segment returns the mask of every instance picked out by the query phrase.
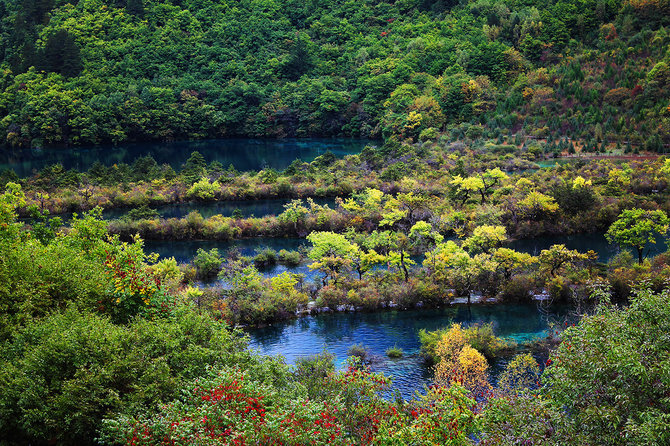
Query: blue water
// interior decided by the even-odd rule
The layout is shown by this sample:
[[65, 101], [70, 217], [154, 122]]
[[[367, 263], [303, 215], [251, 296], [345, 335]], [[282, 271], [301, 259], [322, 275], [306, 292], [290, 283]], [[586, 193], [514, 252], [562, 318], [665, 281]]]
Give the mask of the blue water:
[[256, 170], [268, 167], [282, 170], [297, 158], [308, 162], [328, 151], [339, 157], [360, 152], [368, 144], [376, 145], [377, 141], [341, 138], [325, 139], [311, 138], [309, 139], [286, 139], [280, 140], [258, 139], [227, 139], [196, 141], [129, 143], [115, 146], [105, 145], [64, 148], [54, 148], [19, 150], [0, 150], [0, 170], [11, 168], [21, 177], [29, 176], [35, 170], [39, 170], [48, 165], [58, 163], [62, 164], [66, 169], [87, 170], [97, 161], [109, 166], [122, 163], [130, 164], [139, 157], [150, 155], [160, 164], [168, 164], [178, 170], [194, 150], [200, 152], [207, 162], [219, 161], [226, 167], [231, 164], [241, 171]]
[[[311, 245], [305, 239], [295, 238], [252, 238], [230, 241], [205, 241], [201, 240], [179, 241], [146, 241], [145, 245], [149, 251], [156, 252], [165, 257], [175, 257], [178, 261], [187, 262], [193, 259], [198, 248], [209, 249], [216, 247], [222, 252], [232, 248], [238, 248], [243, 255], [254, 255], [257, 249], [268, 247], [275, 249], [297, 250], [303, 248], [307, 248]], [[615, 245], [609, 244], [602, 233], [562, 236], [550, 236], [518, 240], [508, 243], [509, 248], [535, 255], [555, 244], [565, 244], [567, 248], [585, 252], [592, 249], [598, 254], [600, 262], [607, 262], [621, 250]], [[666, 250], [665, 238], [659, 237], [656, 244], [650, 244], [644, 252], [652, 256], [659, 254]], [[422, 256], [417, 256], [412, 258], [420, 265], [422, 261]], [[303, 265], [302, 269], [307, 269]]]
[[[199, 248], [207, 250], [218, 248], [222, 256], [232, 249], [237, 249], [244, 256], [254, 256], [257, 250], [268, 247], [278, 251], [282, 249], [290, 251], [307, 250], [311, 245], [307, 240], [300, 238], [250, 238], [228, 241], [213, 241], [199, 240], [177, 241], [145, 241], [146, 252], [156, 252], [162, 257], [174, 257], [179, 262], [190, 262], [195, 256]], [[607, 262], [621, 250], [615, 245], [609, 244], [602, 233], [595, 234], [583, 234], [567, 236], [556, 236], [517, 240], [508, 244], [510, 248], [535, 255], [555, 244], [565, 244], [567, 248], [585, 252], [593, 249], [598, 255], [598, 261]], [[321, 279], [321, 274], [309, 268], [310, 260], [306, 259], [301, 265], [290, 267], [278, 264], [261, 270], [261, 274], [266, 277], [272, 277], [285, 272], [304, 274], [306, 283]], [[666, 250], [665, 238], [659, 237], [655, 245], [651, 244], [646, 251], [651, 257]], [[413, 256], [412, 258], [419, 267], [423, 260], [423, 256]]]
[[[562, 325], [567, 313], [567, 308], [555, 308], [548, 310], [533, 304], [499, 304], [495, 305], [454, 305], [444, 309], [400, 311], [390, 311], [371, 313], [341, 313], [312, 316], [276, 324], [266, 327], [248, 330], [251, 347], [263, 354], [283, 356], [288, 364], [294, 364], [297, 359], [327, 351], [334, 355], [337, 367], [343, 367], [347, 358], [347, 349], [354, 344], [364, 344], [376, 359], [372, 364], [372, 371], [382, 372], [393, 379], [393, 387], [399, 391], [404, 398], [409, 398], [426, 386], [431, 384], [432, 372], [419, 355], [420, 346], [418, 334], [420, 329], [433, 330], [449, 326], [453, 322], [460, 322], [466, 325], [476, 323], [493, 323], [496, 334], [519, 343], [545, 337], [552, 326]], [[396, 345], [404, 350], [405, 355], [400, 359], [389, 359], [385, 354], [385, 350]], [[491, 366], [492, 374], [498, 372], [505, 363], [501, 360]]]

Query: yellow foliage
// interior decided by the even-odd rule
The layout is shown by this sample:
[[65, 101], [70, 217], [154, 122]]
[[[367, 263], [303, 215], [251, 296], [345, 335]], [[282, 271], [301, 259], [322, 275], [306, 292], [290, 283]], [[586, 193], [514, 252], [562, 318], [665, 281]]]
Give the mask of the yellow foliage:
[[438, 343], [436, 347], [436, 353], [441, 359], [441, 361], [454, 362], [460, 352], [467, 343], [464, 330], [460, 324], [453, 324], [449, 331], [443, 335], [442, 339]]
[[[437, 352], [443, 351], [451, 356], [440, 356], [441, 360], [437, 365], [435, 371], [435, 381], [437, 385], [449, 386], [455, 384], [460, 384], [465, 388], [478, 395], [483, 394], [491, 389], [487, 374], [488, 368], [487, 362], [483, 355], [473, 348], [465, 343], [465, 338], [460, 338], [463, 335], [462, 330], [451, 340], [448, 334], [444, 336], [440, 344], [448, 339], [446, 346], [438, 345]], [[454, 353], [454, 349], [462, 339], [464, 345]]]

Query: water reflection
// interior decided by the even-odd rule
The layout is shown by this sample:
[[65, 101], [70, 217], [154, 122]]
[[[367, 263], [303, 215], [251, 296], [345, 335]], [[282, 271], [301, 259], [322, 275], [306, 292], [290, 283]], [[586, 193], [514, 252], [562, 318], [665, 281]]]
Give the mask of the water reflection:
[[266, 248], [271, 248], [277, 251], [284, 249], [291, 251], [295, 251], [307, 246], [308, 244], [307, 240], [300, 238], [250, 238], [226, 241], [202, 240], [164, 241], [145, 240], [145, 251], [158, 253], [161, 258], [168, 257], [174, 257], [179, 262], [189, 262], [194, 258], [198, 249], [210, 250], [216, 247], [222, 255], [232, 249], [238, 250], [241, 255], [249, 256], [253, 256], [258, 249]]
[[[604, 233], [589, 233], [587, 234], [582, 234], [555, 236], [548, 236], [518, 240], [511, 242], [508, 246], [512, 249], [533, 255], [537, 255], [544, 249], [548, 249], [551, 245], [558, 244], [564, 244], [568, 249], [572, 249], [584, 252], [591, 250], [595, 251], [598, 255], [598, 261], [605, 263], [621, 251], [617, 245], [608, 243]], [[658, 255], [666, 250], [666, 238], [660, 236], [656, 238], [656, 244], [648, 244], [644, 252], [651, 256]]]
[[[251, 216], [260, 217], [268, 215], [278, 215], [284, 211], [284, 205], [290, 202], [290, 199], [280, 198], [275, 199], [247, 200], [220, 201], [209, 203], [199, 203], [193, 202], [167, 205], [156, 207], [149, 206], [157, 211], [161, 218], [183, 218], [191, 212], [196, 211], [200, 213], [204, 218], [209, 218], [215, 215], [222, 215], [225, 217], [231, 217], [234, 212], [238, 211], [242, 217], [246, 218]], [[130, 210], [126, 208], [116, 208], [103, 211], [103, 219], [113, 219], [122, 217]], [[331, 209], [335, 208], [335, 203], [336, 199], [332, 197], [326, 198], [313, 198], [314, 202], [319, 205], [328, 205]]]
[[232, 164], [239, 170], [256, 170], [268, 167], [282, 170], [297, 158], [308, 162], [328, 151], [339, 157], [349, 154], [359, 153], [367, 144], [377, 144], [373, 141], [356, 139], [338, 138], [327, 139], [311, 138], [302, 140], [296, 139], [275, 140], [261, 139], [228, 139], [193, 141], [130, 143], [114, 146], [110, 145], [24, 150], [0, 150], [0, 170], [11, 167], [21, 178], [50, 164], [61, 163], [66, 169], [87, 170], [97, 161], [109, 166], [122, 163], [131, 163], [139, 157], [150, 155], [160, 164], [168, 164], [178, 170], [194, 150], [200, 152], [208, 162], [218, 161], [225, 166]]

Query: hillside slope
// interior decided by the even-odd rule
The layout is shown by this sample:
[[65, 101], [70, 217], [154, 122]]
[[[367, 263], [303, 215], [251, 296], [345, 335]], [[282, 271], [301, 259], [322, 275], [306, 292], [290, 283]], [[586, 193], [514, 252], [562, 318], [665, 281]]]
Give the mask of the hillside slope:
[[82, 0], [73, 5], [62, 0], [4, 0], [0, 3], [2, 72], [0, 78], [0, 142], [13, 147], [236, 136], [275, 137], [350, 135], [366, 137], [428, 139], [447, 130], [454, 137], [499, 136], [521, 132], [539, 137], [579, 139], [595, 150], [603, 141], [638, 144], [657, 151], [670, 142], [670, 58], [668, 33], [663, 26], [670, 22], [669, 0], [489, 0], [461, 1], [400, 0], [393, 2], [339, 0], [323, 1], [273, 0], [212, 1], [208, 0]]

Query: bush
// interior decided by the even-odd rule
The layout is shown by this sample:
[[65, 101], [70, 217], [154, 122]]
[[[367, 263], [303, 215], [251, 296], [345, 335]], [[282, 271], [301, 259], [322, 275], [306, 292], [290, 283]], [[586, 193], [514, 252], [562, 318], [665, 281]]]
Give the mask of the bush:
[[208, 367], [217, 365], [250, 364], [253, 360], [242, 337], [205, 315], [199, 315], [184, 306], [173, 318], [154, 321], [138, 319], [128, 326], [115, 326], [107, 318], [70, 310], [29, 325], [17, 334], [14, 340], [2, 349], [0, 364], [0, 381], [4, 384], [0, 396], [0, 436], [6, 441], [21, 444], [45, 444], [49, 442], [84, 445], [93, 444], [103, 418], [125, 413], [130, 415], [156, 407], [160, 402], [176, 398], [184, 381], [205, 374]]
[[210, 279], [216, 276], [221, 269], [221, 265], [223, 260], [220, 256], [217, 248], [207, 251], [201, 248], [199, 248], [193, 261], [196, 268], [196, 277], [200, 279]]
[[220, 191], [221, 185], [217, 180], [212, 183], [206, 178], [202, 178], [201, 180], [195, 183], [190, 187], [186, 193], [186, 196], [191, 199], [210, 200], [214, 198], [216, 194]]
[[362, 344], [352, 344], [347, 350], [347, 356], [358, 358], [362, 363], [367, 362], [370, 358], [370, 353], [368, 348]]
[[421, 355], [429, 362], [437, 362], [439, 359], [436, 353], [437, 346], [445, 336], [450, 336], [450, 333], [459, 333], [463, 338], [464, 342], [471, 346], [490, 360], [494, 359], [506, 351], [514, 348], [516, 346], [494, 335], [493, 326], [490, 322], [489, 324], [475, 324], [467, 328], [463, 329], [460, 324], [454, 324], [448, 329], [440, 329], [433, 331], [419, 330], [419, 336], [421, 347]]
[[401, 358], [404, 354], [403, 349], [395, 345], [395, 346], [388, 348], [385, 353], [390, 358], [394, 359]]
[[276, 265], [277, 261], [277, 252], [270, 248], [263, 248], [258, 250], [256, 255], [253, 260], [256, 267], [260, 269], [263, 268], [267, 268]]
[[439, 133], [437, 129], [432, 127], [424, 129], [420, 132], [419, 136], [419, 140], [423, 142], [429, 141], [430, 140], [434, 140], [438, 137]]
[[336, 310], [338, 306], [348, 303], [346, 291], [337, 288], [331, 285], [328, 285], [323, 287], [319, 290], [318, 295], [316, 300], [316, 304], [320, 307], [327, 307], [332, 310]]
[[158, 218], [159, 214], [157, 210], [149, 208], [147, 205], [142, 205], [141, 207], [130, 210], [123, 218], [130, 221], [146, 220]]
[[294, 267], [300, 265], [302, 262], [302, 256], [299, 251], [290, 251], [283, 249], [278, 252], [279, 262], [284, 265]]
[[306, 387], [310, 399], [319, 399], [324, 397], [330, 389], [324, 388], [324, 382], [327, 377], [335, 372], [334, 355], [325, 351], [320, 354], [297, 359], [295, 365], [293, 376]]
[[568, 284], [566, 279], [560, 276], [552, 278], [546, 283], [546, 288], [548, 293], [552, 300], [559, 302], [564, 302], [569, 300], [572, 296], [572, 292]]
[[535, 287], [531, 278], [524, 275], [517, 275], [504, 282], [499, 295], [500, 299], [505, 302], [526, 302], [531, 300], [533, 291]]
[[630, 306], [622, 309], [612, 306], [600, 306], [594, 316], [586, 316], [577, 326], [567, 329], [562, 336], [562, 343], [551, 357], [544, 375], [548, 397], [565, 415], [565, 434], [583, 436], [582, 444], [614, 445], [621, 444], [668, 444], [670, 434], [668, 430], [670, 382], [666, 377], [670, 366], [670, 351], [668, 337], [670, 330], [670, 291], [666, 289], [660, 294], [644, 289], [632, 294]]

